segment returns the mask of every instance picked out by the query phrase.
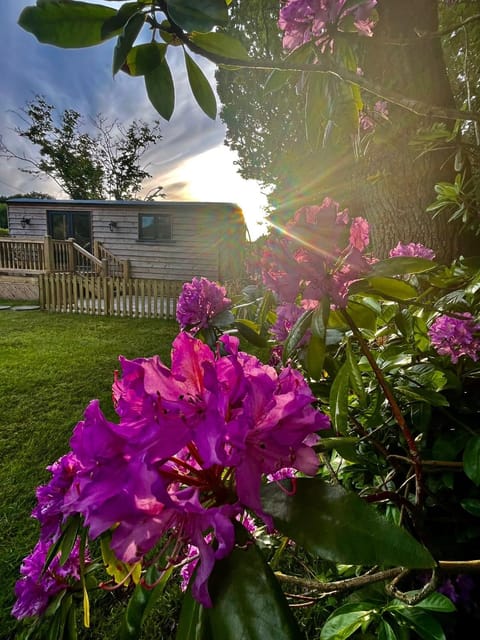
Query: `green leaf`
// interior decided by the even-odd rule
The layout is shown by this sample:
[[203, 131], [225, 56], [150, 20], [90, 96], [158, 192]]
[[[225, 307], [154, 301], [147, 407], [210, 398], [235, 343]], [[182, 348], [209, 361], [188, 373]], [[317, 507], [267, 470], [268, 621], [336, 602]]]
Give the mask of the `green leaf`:
[[259, 328], [257, 324], [247, 319], [237, 319], [234, 324], [235, 328], [239, 331], [240, 335], [242, 336], [252, 344], [259, 347], [266, 347], [267, 343], [266, 339], [258, 332]]
[[329, 397], [330, 409], [330, 415], [333, 425], [338, 432], [343, 433], [347, 432], [348, 420], [348, 402], [349, 380], [349, 368], [347, 363], [344, 363], [338, 371], [332, 384]]
[[480, 436], [474, 436], [468, 440], [464, 453], [463, 458], [464, 469], [465, 473], [475, 485], [480, 486]]
[[139, 4], [136, 2], [125, 2], [119, 9], [116, 15], [104, 22], [102, 29], [102, 38], [106, 39], [117, 34], [122, 31], [131, 17], [139, 12]]
[[147, 44], [138, 45], [130, 49], [123, 68], [129, 75], [136, 76], [142, 76], [154, 71], [161, 65], [166, 53], [167, 45], [163, 43], [145, 43]]
[[159, 66], [145, 74], [145, 84], [148, 96], [153, 106], [164, 119], [169, 120], [173, 112], [175, 103], [175, 93], [173, 79], [167, 62], [164, 57]]
[[209, 82], [200, 68], [184, 48], [184, 53], [188, 79], [195, 99], [200, 107], [208, 117], [215, 120], [217, 113], [217, 105], [215, 96]]
[[190, 40], [196, 45], [208, 53], [227, 58], [237, 60], [244, 61], [249, 59], [249, 54], [241, 42], [230, 36], [224, 33], [218, 32], [212, 32], [210, 33], [194, 33], [190, 34]]
[[351, 349], [350, 343], [347, 343], [346, 360], [349, 372], [349, 379], [353, 390], [357, 396], [361, 405], [365, 407], [366, 401], [366, 394], [360, 369], [358, 362]]
[[[298, 73], [279, 69], [274, 69], [269, 75], [264, 85], [264, 92], [275, 92], [283, 86]], [[285, 58], [284, 62], [288, 64], [299, 64], [306, 63], [312, 55], [312, 43], [308, 42], [301, 46], [296, 48]]]
[[417, 607], [405, 607], [394, 611], [396, 615], [404, 619], [414, 630], [422, 640], [445, 640], [445, 634], [439, 622], [431, 615], [426, 612], [421, 610]]
[[237, 640], [244, 638], [250, 640], [292, 640], [300, 639], [302, 635], [279, 584], [257, 545], [249, 541], [242, 548], [236, 547], [228, 557], [216, 563], [215, 567], [209, 580], [209, 590], [214, 606], [207, 611], [211, 634], [208, 640]]
[[116, 36], [117, 32], [111, 32], [105, 37], [102, 31], [105, 22], [118, 14], [116, 10], [102, 5], [98, 5], [85, 2], [65, 0], [56, 2], [37, 3], [37, 6], [24, 8], [20, 15], [18, 23], [22, 28], [31, 33], [41, 42], [64, 48], [78, 48], [87, 47], [99, 44], [109, 37]]
[[[141, 583], [137, 584], [128, 602], [119, 632], [119, 640], [136, 640], [140, 637], [142, 624], [156, 599], [162, 594], [173, 571], [173, 567], [171, 565], [165, 572], [160, 581], [156, 584], [154, 588], [144, 588]], [[147, 572], [147, 583], [151, 584], [158, 579], [158, 572], [152, 565]]]
[[119, 71], [126, 61], [128, 54], [132, 48], [133, 45], [145, 22], [145, 15], [142, 13], [136, 13], [130, 18], [125, 26], [123, 33], [119, 37], [114, 50], [113, 59], [112, 71], [114, 75]]
[[423, 258], [398, 256], [383, 260], [373, 264], [370, 269], [375, 276], [388, 276], [401, 275], [426, 272], [432, 270], [437, 267], [437, 263], [431, 260]]
[[194, 31], [207, 32], [216, 26], [226, 26], [228, 22], [228, 12], [225, 0], [203, 0], [200, 2], [197, 0], [168, 0], [167, 7], [169, 16], [179, 27], [188, 32]]
[[355, 633], [355, 631], [362, 627], [371, 617], [371, 609], [364, 610], [365, 604], [359, 604], [360, 609], [356, 611], [351, 611], [344, 613], [339, 613], [335, 612], [331, 617], [329, 617], [322, 628], [320, 635], [320, 640], [345, 640]]
[[456, 608], [452, 601], [446, 596], [438, 592], [435, 592], [430, 594], [425, 598], [419, 602], [415, 606], [416, 608], [423, 609], [435, 612], [443, 612], [448, 613], [456, 611]]
[[429, 389], [416, 387], [414, 388], [401, 385], [397, 385], [396, 390], [407, 398], [416, 401], [426, 403], [432, 406], [449, 406], [449, 402], [445, 396], [433, 390]]
[[210, 324], [216, 327], [221, 328], [230, 326], [235, 322], [235, 318], [233, 314], [230, 310], [225, 310], [220, 313], [214, 316], [210, 320]]
[[324, 340], [316, 335], [312, 335], [308, 343], [306, 351], [306, 363], [305, 361], [306, 368], [310, 377], [317, 380], [322, 376], [324, 359], [325, 359], [325, 351], [326, 345]]
[[480, 517], [480, 500], [473, 498], [465, 498], [460, 501], [461, 506], [469, 513], [476, 517]]
[[429, 568], [434, 566], [435, 562], [428, 550], [411, 536], [406, 530], [385, 519], [369, 504], [353, 493], [345, 491], [340, 485], [331, 485], [318, 478], [299, 478], [296, 484], [296, 491], [294, 495], [288, 495], [273, 484], [262, 487], [263, 509], [273, 516], [276, 528], [283, 534], [288, 536], [312, 554], [336, 563], [362, 565], [401, 566], [408, 568]]
[[377, 317], [377, 312], [370, 306], [357, 301], [350, 300], [346, 309], [348, 313], [356, 325], [357, 327], [367, 329], [373, 331], [376, 329]]
[[385, 620], [381, 620], [377, 630], [378, 640], [397, 640], [397, 636], [389, 623]]
[[307, 310], [295, 323], [290, 332], [286, 340], [285, 339], [283, 357], [285, 363], [295, 350], [303, 337], [310, 326], [312, 317], [314, 310]]
[[[389, 278], [380, 276], [370, 277], [365, 281], [368, 283], [368, 287], [365, 292], [373, 293], [386, 299], [401, 300], [410, 300], [416, 298], [418, 295], [416, 288], [407, 282], [393, 278]], [[355, 292], [357, 292], [356, 283], [351, 286], [355, 288]], [[359, 287], [361, 287], [360, 282], [359, 280]]]
[[207, 614], [207, 610], [191, 596], [191, 589], [188, 589], [184, 596], [176, 633], [175, 640], [213, 640], [211, 634], [208, 624]]

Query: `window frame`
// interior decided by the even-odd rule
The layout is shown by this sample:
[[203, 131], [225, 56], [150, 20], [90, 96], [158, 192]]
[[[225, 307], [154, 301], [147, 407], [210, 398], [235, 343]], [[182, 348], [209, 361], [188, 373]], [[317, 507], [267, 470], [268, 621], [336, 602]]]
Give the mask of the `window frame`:
[[[173, 242], [173, 234], [172, 215], [167, 213], [160, 213], [140, 212], [138, 215], [138, 241], [144, 243], [169, 243]], [[143, 219], [148, 217], [151, 218], [164, 219], [163, 223], [164, 229], [168, 228], [169, 233], [162, 236], [163, 237], [158, 237], [155, 223], [152, 225], [155, 230], [155, 237], [145, 237], [143, 222]]]

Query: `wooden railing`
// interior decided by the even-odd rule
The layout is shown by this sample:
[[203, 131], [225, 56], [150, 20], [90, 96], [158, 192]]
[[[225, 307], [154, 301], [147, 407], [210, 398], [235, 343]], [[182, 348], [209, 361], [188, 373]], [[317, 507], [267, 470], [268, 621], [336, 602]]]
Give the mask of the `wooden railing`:
[[15, 274], [28, 274], [60, 272], [65, 273], [76, 273], [82, 275], [104, 275], [128, 277], [128, 261], [120, 261], [98, 244], [98, 255], [91, 254], [72, 239], [64, 240], [54, 240], [48, 236], [40, 239], [34, 238], [24, 239], [5, 237], [0, 237], [0, 271]]
[[43, 239], [31, 239], [19, 240], [6, 237], [0, 237], [0, 270], [20, 274], [41, 272], [45, 270], [45, 244]]
[[42, 309], [52, 312], [132, 317], [175, 319], [177, 302], [183, 283], [182, 281], [165, 280], [129, 279], [117, 277], [97, 276], [83, 276], [67, 273], [39, 274], [39, 302]]
[[129, 270], [129, 260], [121, 260], [105, 248], [102, 243], [98, 241], [94, 241], [94, 255], [102, 261], [104, 265], [104, 271], [105, 275], [116, 277], [120, 276], [128, 279], [130, 275]]

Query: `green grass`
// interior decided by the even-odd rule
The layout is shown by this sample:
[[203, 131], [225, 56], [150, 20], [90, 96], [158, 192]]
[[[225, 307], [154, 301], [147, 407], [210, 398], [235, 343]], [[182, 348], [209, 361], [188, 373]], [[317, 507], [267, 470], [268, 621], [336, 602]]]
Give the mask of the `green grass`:
[[[29, 515], [35, 504], [35, 487], [50, 479], [45, 467], [67, 452], [73, 427], [82, 417], [84, 409], [92, 398], [98, 398], [107, 416], [112, 420], [114, 415], [111, 403], [111, 385], [119, 354], [131, 358], [158, 354], [168, 364], [171, 343], [178, 330], [177, 323], [157, 320], [58, 315], [37, 311], [8, 311], [0, 311], [0, 585], [0, 639], [16, 638], [16, 624], [10, 613], [14, 600], [13, 588], [21, 561], [31, 550], [37, 539], [39, 526]], [[109, 595], [100, 616], [97, 631], [88, 632], [87, 638], [115, 638], [115, 620], [118, 613], [118, 598]], [[173, 624], [171, 617], [163, 622], [166, 629]], [[173, 613], [176, 607], [175, 600], [167, 603]], [[165, 629], [158, 637], [167, 637]]]

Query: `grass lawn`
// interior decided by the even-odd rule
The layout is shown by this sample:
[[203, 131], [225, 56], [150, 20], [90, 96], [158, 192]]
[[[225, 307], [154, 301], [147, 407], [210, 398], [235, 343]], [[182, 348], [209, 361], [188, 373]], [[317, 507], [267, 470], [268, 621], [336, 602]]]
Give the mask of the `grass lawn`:
[[[67, 452], [73, 427], [82, 418], [83, 410], [92, 398], [98, 398], [108, 418], [114, 418], [111, 402], [111, 387], [113, 372], [118, 366], [118, 354], [131, 358], [158, 354], [168, 364], [171, 343], [178, 330], [177, 323], [150, 319], [128, 319], [50, 314], [40, 311], [7, 311], [0, 311], [0, 581], [0, 640], [16, 638], [16, 627], [10, 612], [14, 599], [13, 588], [22, 558], [30, 552], [38, 537], [38, 525], [29, 515], [35, 504], [35, 487], [49, 480], [45, 467]], [[115, 597], [108, 594], [108, 600], [94, 618], [99, 618], [98, 631], [88, 631], [86, 638], [116, 638], [114, 620], [118, 608]], [[155, 636], [146, 631], [144, 637], [168, 637], [168, 631]], [[172, 626], [171, 617], [165, 627]], [[170, 605], [174, 609], [176, 605], [173, 599]]]

